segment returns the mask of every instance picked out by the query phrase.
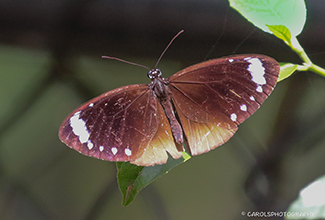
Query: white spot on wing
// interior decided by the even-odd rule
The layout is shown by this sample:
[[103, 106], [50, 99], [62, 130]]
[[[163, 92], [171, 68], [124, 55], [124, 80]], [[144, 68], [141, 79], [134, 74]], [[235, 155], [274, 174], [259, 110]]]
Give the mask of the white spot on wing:
[[241, 110], [243, 111], [247, 111], [247, 106], [244, 104], [243, 103], [240, 107]]
[[228, 60], [230, 63], [234, 61], [234, 59], [230, 59]]
[[132, 155], [132, 151], [130, 149], [126, 148], [125, 150], [125, 154], [128, 156], [131, 156]]
[[112, 147], [111, 150], [114, 156], [115, 155], [116, 155], [118, 151], [116, 147]]
[[104, 149], [104, 146], [100, 146], [99, 149], [101, 153]]
[[255, 100], [254, 96], [250, 96], [250, 100], [255, 101]]
[[91, 103], [87, 106], [89, 107], [93, 107], [94, 105], [94, 103]]
[[237, 119], [237, 115], [234, 113], [233, 112], [230, 116], [230, 119], [235, 122]]
[[253, 81], [258, 84], [262, 85], [266, 84], [266, 80], [264, 76], [265, 72], [265, 68], [264, 68], [260, 59], [256, 58], [247, 59], [247, 61], [250, 63], [247, 70], [251, 73], [252, 77], [252, 81]]
[[78, 136], [80, 142], [82, 143], [86, 143], [89, 139], [90, 135], [87, 129], [86, 124], [84, 120], [79, 118], [80, 114], [81, 111], [78, 111], [71, 117], [69, 123], [72, 129], [73, 133], [77, 136]]
[[90, 141], [88, 141], [87, 144], [88, 149], [91, 150], [93, 147], [94, 146], [92, 142]]
[[256, 89], [256, 91], [261, 93], [262, 91], [263, 93], [263, 89], [261, 85], [258, 85]]

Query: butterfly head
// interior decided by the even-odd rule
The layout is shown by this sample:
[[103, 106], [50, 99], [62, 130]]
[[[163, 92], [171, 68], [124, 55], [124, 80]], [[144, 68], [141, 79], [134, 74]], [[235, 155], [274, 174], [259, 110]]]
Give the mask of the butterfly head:
[[148, 75], [147, 73], [148, 78], [152, 80], [157, 78], [161, 78], [162, 74], [161, 70], [156, 68], [155, 69], [151, 69], [148, 73]]

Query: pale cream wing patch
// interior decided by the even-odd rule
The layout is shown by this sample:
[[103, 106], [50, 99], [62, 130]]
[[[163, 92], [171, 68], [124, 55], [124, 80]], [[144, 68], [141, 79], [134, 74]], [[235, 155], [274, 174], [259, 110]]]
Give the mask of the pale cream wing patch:
[[217, 126], [216, 123], [206, 122], [204, 123], [200, 122], [196, 122], [187, 118], [176, 106], [177, 112], [182, 124], [183, 129], [188, 143], [188, 147], [191, 154], [193, 156], [205, 153], [221, 145], [226, 142], [234, 135], [238, 128], [238, 127], [227, 129]]

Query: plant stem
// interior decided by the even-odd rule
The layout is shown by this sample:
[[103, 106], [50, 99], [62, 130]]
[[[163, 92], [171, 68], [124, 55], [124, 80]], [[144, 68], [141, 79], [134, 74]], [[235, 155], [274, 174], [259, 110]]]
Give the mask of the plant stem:
[[320, 67], [317, 65], [313, 64], [307, 69], [318, 74], [324, 77], [325, 77], [325, 69], [321, 67]]
[[291, 47], [300, 57], [304, 62], [303, 67], [298, 68], [298, 70], [305, 71], [311, 71], [325, 77], [325, 69], [314, 64], [312, 62], [300, 44], [296, 37], [293, 37], [291, 40]]

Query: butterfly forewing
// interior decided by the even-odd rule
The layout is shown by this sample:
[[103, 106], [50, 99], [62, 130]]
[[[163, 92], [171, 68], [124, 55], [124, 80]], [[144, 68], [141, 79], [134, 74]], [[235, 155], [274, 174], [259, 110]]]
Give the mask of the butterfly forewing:
[[69, 146], [83, 154], [102, 159], [112, 161], [128, 161], [137, 159], [144, 151], [158, 129], [157, 112], [157, 100], [152, 90], [149, 89], [147, 85], [132, 85], [113, 90], [102, 95], [86, 103], [78, 108], [68, 116], [61, 126], [59, 134], [60, 139]]
[[231, 127], [236, 126], [256, 111], [272, 91], [276, 84], [279, 71], [279, 64], [273, 59], [263, 55], [237, 55], [208, 61], [187, 68], [173, 75], [169, 79], [174, 101], [187, 118], [197, 121], [205, 122], [206, 118], [205, 114], [200, 114], [194, 111], [202, 111], [210, 116], [217, 117], [221, 123], [226, 123]]

